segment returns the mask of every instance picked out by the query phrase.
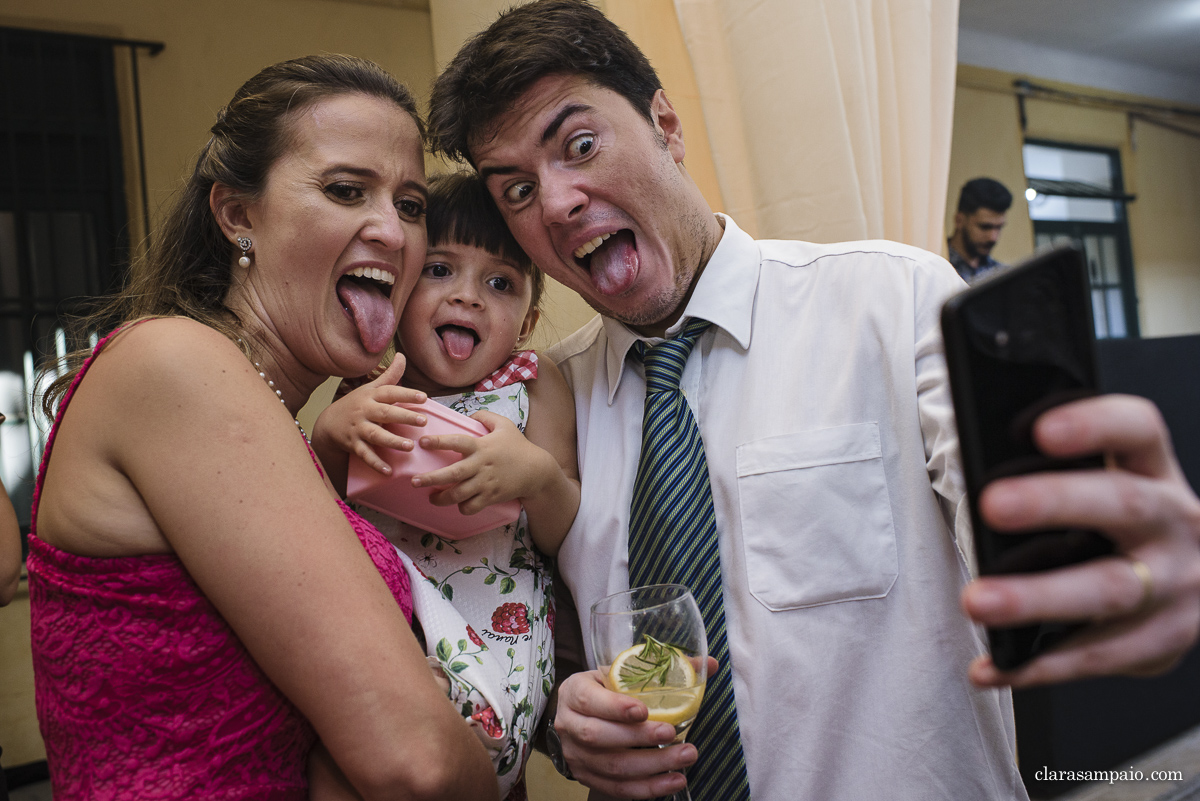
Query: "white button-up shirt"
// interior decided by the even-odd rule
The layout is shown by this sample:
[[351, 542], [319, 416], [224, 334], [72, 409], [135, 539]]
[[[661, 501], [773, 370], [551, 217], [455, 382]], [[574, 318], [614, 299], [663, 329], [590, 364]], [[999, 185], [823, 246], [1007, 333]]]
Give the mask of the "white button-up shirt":
[[[960, 612], [958, 596], [969, 576], [969, 525], [938, 322], [941, 303], [964, 286], [949, 264], [928, 252], [885, 241], [830, 245], [754, 240], [723, 216], [724, 233], [670, 337], [692, 316], [713, 322], [693, 350], [680, 384], [701, 427], [713, 489], [734, 686], [751, 790], [756, 801], [911, 801], [1026, 798], [1015, 764], [1011, 700], [1007, 691], [973, 689], [966, 667], [984, 648], [983, 633]], [[589, 664], [589, 607], [603, 595], [627, 589], [629, 511], [639, 454], [645, 389], [641, 365], [625, 356], [638, 335], [614, 320], [596, 318], [551, 351], [575, 393], [583, 503], [557, 561], [580, 613]]]

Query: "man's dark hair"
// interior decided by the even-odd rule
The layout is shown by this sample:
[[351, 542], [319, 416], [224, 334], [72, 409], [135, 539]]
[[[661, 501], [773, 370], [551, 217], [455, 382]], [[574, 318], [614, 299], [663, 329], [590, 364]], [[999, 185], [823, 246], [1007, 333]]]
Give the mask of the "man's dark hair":
[[1013, 199], [1010, 191], [1002, 184], [996, 180], [984, 177], [979, 177], [971, 180], [962, 186], [958, 203], [957, 211], [967, 214], [972, 214], [982, 207], [998, 213], [1004, 213], [1010, 208]]
[[429, 120], [431, 148], [454, 160], [470, 162], [469, 145], [473, 137], [480, 135], [536, 81], [548, 75], [582, 75], [593, 83], [622, 95], [648, 120], [652, 119], [650, 109], [653, 96], [662, 86], [648, 60], [624, 32], [586, 0], [539, 0], [505, 11], [491, 26], [468, 41], [434, 83], [431, 95]]
[[431, 177], [429, 181], [426, 219], [428, 242], [430, 248], [445, 244], [458, 244], [479, 248], [515, 264], [521, 272], [530, 277], [531, 291], [531, 308], [537, 308], [544, 286], [543, 275], [516, 241], [482, 181], [476, 173], [458, 172]]

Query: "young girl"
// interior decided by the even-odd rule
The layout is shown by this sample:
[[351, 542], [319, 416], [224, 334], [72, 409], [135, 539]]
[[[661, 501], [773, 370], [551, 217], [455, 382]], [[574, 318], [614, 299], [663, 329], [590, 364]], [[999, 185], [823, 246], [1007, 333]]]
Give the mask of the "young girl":
[[524, 511], [515, 523], [463, 540], [450, 541], [370, 510], [361, 510], [393, 542], [413, 571], [414, 608], [423, 629], [429, 661], [453, 700], [491, 751], [503, 797], [524, 798], [522, 775], [533, 732], [553, 684], [553, 605], [548, 568], [541, 555], [554, 557], [579, 507], [573, 399], [556, 365], [522, 348], [537, 322], [542, 275], [515, 242], [482, 184], [472, 175], [458, 173], [430, 180], [427, 223], [429, 246], [423, 271], [402, 313], [395, 341], [397, 356], [381, 376], [336, 400], [317, 420], [312, 443], [331, 475], [343, 481], [351, 451], [383, 474], [390, 471], [371, 446], [411, 450], [415, 443], [387, 432], [385, 422], [425, 423], [421, 416], [393, 403], [422, 401], [426, 396], [484, 423], [490, 433], [483, 437], [423, 436], [421, 447], [452, 450], [464, 456], [454, 465], [413, 478], [416, 486], [447, 486], [432, 496], [437, 505], [458, 504], [463, 513], [470, 514], [498, 502], [519, 499]]

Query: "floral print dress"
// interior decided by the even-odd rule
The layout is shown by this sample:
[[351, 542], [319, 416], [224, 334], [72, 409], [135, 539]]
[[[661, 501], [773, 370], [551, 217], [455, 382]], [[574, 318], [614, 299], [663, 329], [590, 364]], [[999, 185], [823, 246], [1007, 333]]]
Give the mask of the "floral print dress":
[[[516, 522], [466, 539], [452, 541], [368, 509], [359, 509], [396, 547], [412, 576], [414, 613], [421, 626], [431, 667], [449, 683], [448, 694], [488, 749], [498, 776], [501, 798], [524, 798], [523, 769], [531, 748], [531, 740], [553, 684], [553, 628], [554, 610], [548, 559], [534, 549], [523, 510]], [[435, 398], [438, 402], [468, 416], [483, 409], [509, 418], [523, 433], [528, 412], [528, 395], [523, 381], [495, 389]]]

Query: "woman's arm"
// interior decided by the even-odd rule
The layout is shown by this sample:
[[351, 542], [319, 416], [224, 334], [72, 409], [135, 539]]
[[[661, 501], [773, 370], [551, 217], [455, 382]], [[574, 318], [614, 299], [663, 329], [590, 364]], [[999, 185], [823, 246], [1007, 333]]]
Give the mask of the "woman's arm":
[[362, 801], [362, 797], [356, 792], [322, 743], [318, 741], [310, 752], [307, 768], [307, 775], [309, 786], [308, 801]]
[[63, 426], [91, 432], [95, 454], [134, 486], [149, 515], [196, 582], [239, 637], [264, 672], [313, 724], [337, 764], [364, 798], [493, 798], [497, 787], [489, 758], [432, 678], [422, 653], [393, 597], [336, 504], [290, 418], [239, 351], [221, 335], [192, 321], [173, 319], [145, 323], [121, 335], [99, 358], [77, 395]]

